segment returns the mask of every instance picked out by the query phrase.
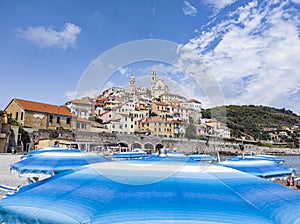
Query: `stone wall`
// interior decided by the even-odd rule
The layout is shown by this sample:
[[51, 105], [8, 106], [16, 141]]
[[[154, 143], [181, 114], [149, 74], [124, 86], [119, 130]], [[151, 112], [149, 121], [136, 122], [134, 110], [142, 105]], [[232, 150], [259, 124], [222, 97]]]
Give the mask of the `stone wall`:
[[219, 139], [207, 142], [208, 141], [182, 139], [168, 138], [162, 138], [151, 136], [145, 136], [141, 137], [133, 135], [126, 135], [107, 133], [85, 132], [74, 132], [67, 130], [58, 130], [54, 132], [58, 135], [55, 139], [51, 130], [35, 130], [30, 133], [33, 144], [37, 144], [39, 140], [50, 138], [60, 141], [68, 140], [78, 144], [79, 148], [88, 150], [95, 146], [108, 145], [127, 145], [128, 147], [141, 145], [141, 149], [154, 149], [160, 145], [172, 151], [182, 152], [186, 154], [202, 153], [207, 154], [216, 155], [217, 151], [221, 155], [242, 155], [242, 153], [270, 154], [283, 155], [300, 155], [300, 149], [280, 148], [276, 148], [258, 147], [254, 145], [246, 144], [243, 151], [240, 149], [239, 145], [231, 143], [227, 143]]

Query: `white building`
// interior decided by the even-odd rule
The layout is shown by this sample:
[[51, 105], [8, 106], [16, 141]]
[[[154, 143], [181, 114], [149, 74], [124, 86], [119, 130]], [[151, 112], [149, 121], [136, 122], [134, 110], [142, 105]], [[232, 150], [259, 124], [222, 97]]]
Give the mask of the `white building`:
[[201, 113], [202, 106], [200, 101], [199, 101], [195, 99], [190, 99], [185, 102], [181, 104], [183, 105], [189, 109], [194, 110], [200, 113]]
[[117, 108], [116, 107], [116, 112], [121, 113], [128, 113], [135, 110], [136, 104], [132, 99], [131, 101], [124, 103]]
[[176, 102], [181, 103], [186, 102], [186, 98], [180, 95], [176, 94], [173, 94], [167, 93], [160, 96], [162, 102]]
[[73, 115], [74, 116], [80, 118], [88, 119], [92, 117], [93, 115], [92, 108], [93, 110], [93, 103], [91, 99], [87, 98], [83, 99], [78, 99], [72, 100], [66, 103], [66, 105], [70, 110]]
[[138, 126], [138, 122], [136, 118], [135, 120], [131, 115], [123, 114], [117, 114], [114, 118], [114, 120], [111, 120], [110, 123], [107, 123], [106, 126], [108, 130], [112, 133], [123, 134], [134, 134], [134, 133]]
[[172, 117], [173, 115], [173, 119], [182, 121], [183, 122], [187, 122], [189, 121], [189, 117], [188, 108], [181, 106], [173, 105], [169, 105], [168, 108], [169, 113], [170, 113]]

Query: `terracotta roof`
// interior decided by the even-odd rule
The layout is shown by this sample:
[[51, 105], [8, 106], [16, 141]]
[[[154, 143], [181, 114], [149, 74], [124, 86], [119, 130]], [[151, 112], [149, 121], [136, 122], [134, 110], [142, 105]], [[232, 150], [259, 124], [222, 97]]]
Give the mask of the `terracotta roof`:
[[170, 105], [164, 102], [153, 102], [154, 104], [159, 105], [165, 106]]
[[93, 103], [91, 101], [84, 99], [74, 99], [76, 100], [72, 100], [66, 103], [68, 104], [72, 103], [75, 104], [85, 104], [90, 105]]
[[109, 101], [109, 98], [105, 97], [97, 97], [96, 100], [99, 101]]
[[77, 121], [82, 122], [88, 123], [92, 123], [93, 122], [84, 118], [79, 118], [78, 116]]
[[25, 110], [52, 114], [68, 116], [72, 116], [72, 114], [69, 109], [65, 106], [59, 106], [48, 104], [37, 102], [30, 101], [26, 100], [18, 99], [12, 99], [16, 102]]
[[186, 107], [178, 105], [170, 105], [171, 108], [174, 108], [177, 109], [175, 108], [180, 109], [188, 109]]
[[171, 123], [178, 124], [183, 124], [185, 123], [180, 121], [174, 120], [172, 120]]
[[201, 103], [201, 102], [195, 99], [191, 99], [187, 100], [187, 102]]

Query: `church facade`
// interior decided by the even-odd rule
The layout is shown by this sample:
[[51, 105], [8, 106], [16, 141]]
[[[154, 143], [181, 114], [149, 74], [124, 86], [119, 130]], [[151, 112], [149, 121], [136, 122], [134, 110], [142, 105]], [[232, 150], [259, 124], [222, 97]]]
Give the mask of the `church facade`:
[[169, 92], [168, 86], [165, 84], [164, 83], [162, 79], [157, 79], [156, 74], [156, 73], [155, 69], [152, 69], [151, 76], [151, 97], [154, 99], [156, 99], [160, 97], [161, 95], [168, 94]]
[[[169, 90], [168, 86], [164, 83], [162, 79], [157, 79], [156, 73], [155, 69], [152, 69], [152, 71], [150, 75], [151, 77], [151, 98], [153, 99], [157, 99], [161, 97], [163, 95], [167, 95], [169, 94]], [[138, 88], [135, 86], [135, 77], [132, 75], [131, 75], [129, 83], [129, 91], [130, 95], [145, 95], [148, 93], [148, 89], [146, 87], [142, 87]]]

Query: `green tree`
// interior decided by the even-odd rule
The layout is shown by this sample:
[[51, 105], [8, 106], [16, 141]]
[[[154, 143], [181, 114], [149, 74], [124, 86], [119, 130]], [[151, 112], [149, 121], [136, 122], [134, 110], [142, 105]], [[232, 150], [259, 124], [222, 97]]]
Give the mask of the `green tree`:
[[196, 139], [197, 137], [197, 132], [196, 127], [193, 123], [189, 123], [189, 124], [186, 129], [185, 136], [185, 138], [192, 139]]
[[149, 117], [158, 116], [158, 113], [157, 115], [154, 111], [153, 113], [151, 109], [149, 111]]

